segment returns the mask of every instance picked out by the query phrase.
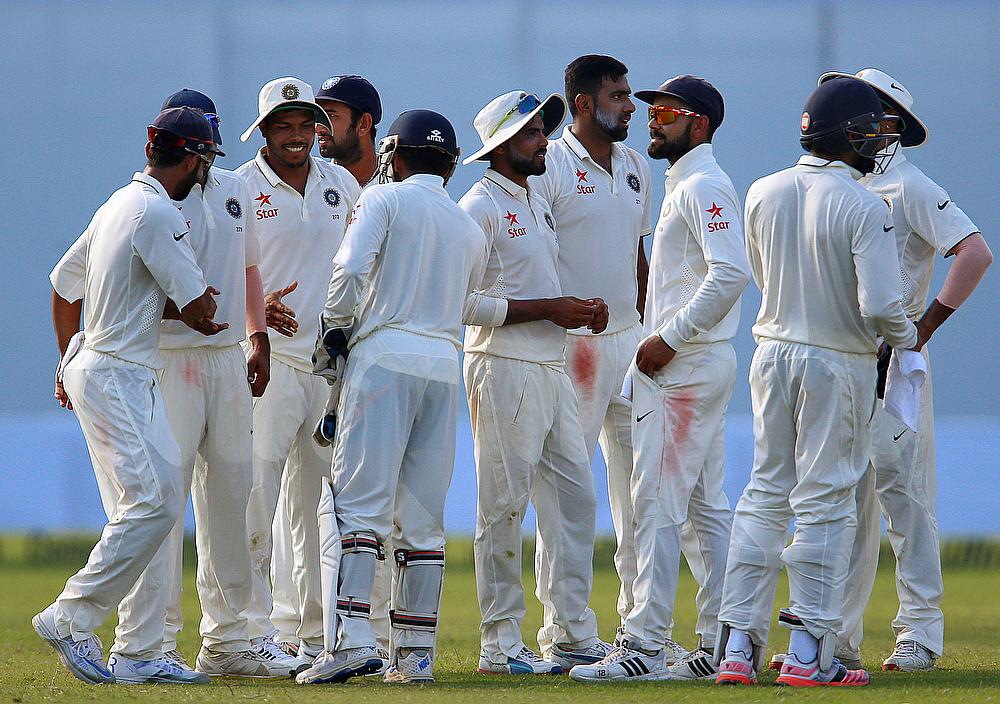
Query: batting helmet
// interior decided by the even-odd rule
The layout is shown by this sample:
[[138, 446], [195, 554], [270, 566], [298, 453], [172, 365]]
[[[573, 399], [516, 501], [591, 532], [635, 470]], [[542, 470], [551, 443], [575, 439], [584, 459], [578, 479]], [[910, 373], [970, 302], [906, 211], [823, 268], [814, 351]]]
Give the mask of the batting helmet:
[[391, 167], [397, 148], [436, 149], [451, 159], [451, 168], [445, 178], [446, 183], [453, 172], [461, 153], [452, 124], [442, 115], [433, 111], [419, 109], [404, 112], [395, 119], [389, 128], [387, 135], [379, 142], [378, 157], [379, 182], [384, 183], [393, 181]]

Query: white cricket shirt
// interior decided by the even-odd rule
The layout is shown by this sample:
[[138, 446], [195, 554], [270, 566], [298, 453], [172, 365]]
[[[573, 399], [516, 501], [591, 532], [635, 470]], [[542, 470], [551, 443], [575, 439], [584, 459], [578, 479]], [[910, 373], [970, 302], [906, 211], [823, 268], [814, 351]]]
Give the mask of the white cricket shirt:
[[186, 224], [161, 184], [152, 176], [139, 172], [133, 175], [131, 182], [114, 193], [97, 211], [88, 227], [64, 255], [49, 275], [54, 291], [69, 302], [84, 299], [85, 348], [156, 369], [164, 367], [159, 352], [160, 323], [167, 297], [182, 308], [203, 293], [207, 286], [189, 241]]
[[[459, 202], [460, 207], [468, 213], [486, 235], [489, 254], [484, 277], [475, 287], [489, 296], [507, 300], [522, 300], [554, 298], [562, 296], [558, 272], [558, 245], [553, 219], [546, 201], [531, 190], [523, 188], [491, 169], [487, 169], [483, 179], [472, 186]], [[545, 320], [506, 325], [501, 324], [506, 315], [506, 304], [499, 307], [496, 325], [469, 325], [465, 339], [464, 351], [485, 353], [497, 356], [556, 366], [564, 364], [565, 329]]]
[[865, 176], [860, 182], [869, 191], [888, 200], [891, 208], [902, 281], [903, 306], [910, 319], [919, 319], [926, 309], [936, 252], [944, 256], [962, 240], [980, 230], [963, 211], [953, 202], [945, 190], [931, 180], [917, 167], [905, 158], [904, 153], [900, 148], [885, 173]]
[[246, 215], [247, 231], [259, 244], [261, 262], [259, 266], [265, 294], [285, 287], [293, 281], [298, 281], [298, 287], [281, 300], [295, 312], [299, 327], [294, 336], [270, 334], [271, 355], [300, 371], [311, 372], [319, 316], [324, 307], [335, 254], [340, 246], [350, 213], [362, 189], [346, 169], [320, 158], [312, 157], [304, 196], [280, 179], [266, 162], [261, 150], [256, 157], [239, 167], [235, 173], [244, 180], [250, 199]]
[[676, 351], [689, 344], [703, 344], [729, 340], [735, 336], [739, 323], [739, 298], [750, 277], [740, 218], [740, 206], [732, 182], [715, 160], [711, 143], [703, 143], [690, 150], [666, 171], [665, 195], [654, 234], [650, 260], [644, 328], [647, 335], [657, 334]]
[[189, 229], [188, 239], [207, 282], [221, 292], [215, 298], [217, 305], [216, 322], [229, 322], [229, 328], [215, 335], [204, 336], [177, 320], [164, 320], [161, 324], [160, 349], [179, 349], [199, 347], [224, 347], [239, 343], [246, 338], [246, 268], [259, 265], [260, 255], [258, 245], [246, 228], [245, 222], [249, 204], [244, 182], [233, 172], [212, 166], [204, 190], [197, 184], [183, 202], [174, 201]]
[[[486, 241], [476, 223], [446, 194], [443, 178], [429, 174], [416, 174], [399, 183], [372, 185], [364, 190], [354, 208], [344, 240], [334, 260], [324, 318], [335, 327], [355, 326], [350, 341], [351, 347], [379, 330], [396, 329], [443, 342], [439, 355], [453, 362], [445, 380], [457, 384], [463, 313], [467, 298], [483, 277], [487, 254]], [[405, 338], [400, 338], [400, 356], [417, 352], [405, 348]]]
[[758, 342], [765, 339], [802, 343], [850, 353], [876, 353], [879, 333], [892, 347], [911, 348], [917, 341], [916, 329], [903, 312], [893, 222], [886, 203], [856, 182], [861, 173], [842, 162], [803, 155], [795, 166], [757, 180], [751, 185], [746, 198], [746, 243], [753, 277], [762, 291], [762, 301], [753, 332]]
[[[612, 172], [608, 172], [594, 160], [569, 127], [565, 126], [561, 137], [549, 142], [545, 174], [528, 178], [532, 189], [549, 202], [559, 239], [559, 273], [562, 293], [584, 299], [600, 297], [608, 304], [609, 325], [602, 334], [613, 334], [638, 324], [636, 262], [639, 241], [650, 232], [651, 175], [645, 159], [636, 151], [620, 143], [611, 144]], [[585, 327], [567, 331], [571, 334], [593, 336], [592, 332]]]

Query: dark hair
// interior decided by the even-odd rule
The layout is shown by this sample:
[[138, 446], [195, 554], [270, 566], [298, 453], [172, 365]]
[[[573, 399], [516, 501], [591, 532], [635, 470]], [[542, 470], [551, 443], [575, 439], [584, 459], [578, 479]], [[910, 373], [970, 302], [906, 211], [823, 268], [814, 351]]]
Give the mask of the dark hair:
[[398, 146], [396, 152], [409, 169], [415, 173], [429, 173], [444, 177], [452, 170], [453, 158], [441, 150], [431, 147], [416, 147]]
[[[351, 105], [347, 105], [351, 114], [351, 120], [350, 127], [355, 128], [365, 112]], [[377, 129], [374, 121], [370, 129], [370, 133], [373, 143], [376, 141], [376, 133]]]
[[628, 68], [621, 62], [613, 57], [602, 55], [584, 55], [572, 61], [565, 69], [565, 94], [572, 116], [576, 115], [575, 97], [580, 94], [587, 94], [595, 99], [605, 77], [612, 81], [616, 81], [628, 73]]
[[151, 146], [149, 155], [147, 161], [147, 166], [161, 168], [167, 168], [175, 166], [181, 163], [190, 154], [182, 148], [176, 147], [171, 147], [167, 148], [155, 146]]

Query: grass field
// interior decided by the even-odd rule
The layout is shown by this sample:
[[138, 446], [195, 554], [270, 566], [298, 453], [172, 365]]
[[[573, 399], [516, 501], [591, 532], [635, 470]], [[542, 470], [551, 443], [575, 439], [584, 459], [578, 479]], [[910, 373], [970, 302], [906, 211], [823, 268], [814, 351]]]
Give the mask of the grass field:
[[[31, 616], [51, 601], [73, 569], [65, 567], [0, 567], [7, 593], [0, 604], [0, 702], [85, 701], [131, 702], [136, 701], [186, 702], [248, 700], [256, 702], [349, 702], [356, 704], [371, 702], [571, 702], [575, 704], [594, 702], [691, 702], [714, 701], [764, 702], [804, 699], [826, 702], [1000, 702], [1000, 603], [992, 600], [1000, 583], [999, 570], [959, 570], [946, 572], [947, 651], [936, 672], [919, 674], [881, 673], [878, 666], [893, 644], [889, 623], [896, 609], [891, 570], [881, 570], [866, 621], [865, 664], [873, 673], [872, 685], [863, 689], [827, 689], [806, 691], [772, 687], [773, 673], [764, 673], [760, 686], [750, 689], [719, 688], [705, 683], [645, 683], [614, 685], [583, 685], [564, 677], [514, 678], [478, 675], [475, 671], [478, 654], [478, 613], [473, 572], [467, 565], [450, 568], [446, 580], [435, 685], [397, 688], [369, 678], [353, 679], [347, 685], [299, 686], [290, 681], [259, 683], [235, 679], [219, 680], [207, 686], [88, 686], [77, 681], [61, 667], [53, 650], [36, 636], [30, 625]], [[616, 623], [613, 605], [618, 583], [612, 571], [597, 572], [593, 601], [604, 638], [611, 640]], [[693, 580], [684, 572], [681, 583], [674, 636], [687, 647], [694, 647]], [[181, 640], [181, 650], [192, 662], [200, 644], [197, 635], [198, 607], [193, 585], [193, 572], [188, 571], [183, 603], [187, 626]], [[524, 640], [532, 646], [541, 609], [530, 597]], [[787, 645], [787, 631], [775, 627], [769, 654]], [[113, 639], [111, 622], [98, 632], [107, 647]], [[784, 583], [779, 591], [779, 603], [785, 603]]]

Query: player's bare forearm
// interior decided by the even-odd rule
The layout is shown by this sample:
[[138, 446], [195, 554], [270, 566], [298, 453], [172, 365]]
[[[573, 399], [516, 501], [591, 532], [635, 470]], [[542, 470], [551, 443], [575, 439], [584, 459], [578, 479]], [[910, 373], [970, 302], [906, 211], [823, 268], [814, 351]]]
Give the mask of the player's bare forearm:
[[53, 290], [52, 299], [52, 314], [53, 324], [60, 356], [64, 354], [71, 338], [80, 330], [80, 325], [83, 303], [83, 299], [73, 302], [66, 301]]
[[571, 296], [563, 296], [557, 298], [517, 300], [508, 300], [507, 316], [502, 325], [508, 325], [543, 320], [550, 321], [566, 329], [589, 327], [595, 332], [602, 332], [607, 325], [607, 307], [601, 299], [582, 300]]
[[644, 312], [648, 280], [649, 267], [644, 248], [642, 239], [640, 239], [638, 246], [636, 279], [637, 277], [637, 298], [636, 307], [640, 318], [640, 322], [644, 322]]
[[265, 331], [259, 331], [250, 335], [249, 340], [251, 350], [247, 360], [248, 372], [247, 378], [251, 388], [252, 396], [256, 398], [262, 396], [269, 381], [270, 357], [270, 345], [268, 336]]
[[171, 299], [167, 299], [162, 317], [163, 320], [181, 320], [181, 313], [175, 302]]

